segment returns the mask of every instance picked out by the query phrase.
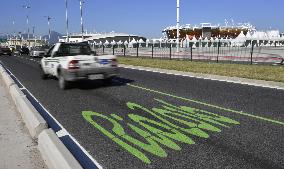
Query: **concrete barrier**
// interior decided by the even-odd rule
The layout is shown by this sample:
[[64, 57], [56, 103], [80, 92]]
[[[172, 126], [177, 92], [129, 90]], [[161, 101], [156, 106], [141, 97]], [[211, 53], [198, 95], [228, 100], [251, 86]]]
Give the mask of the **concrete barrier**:
[[18, 110], [20, 112], [23, 119], [30, 133], [33, 138], [37, 138], [40, 133], [45, 129], [48, 127], [46, 122], [36, 110], [26, 97], [17, 96], [16, 98], [15, 96], [15, 103]]
[[82, 169], [81, 165], [79, 163], [73, 156], [60, 140], [57, 136], [52, 129], [47, 129], [43, 131], [39, 134], [38, 141], [38, 148], [41, 154], [41, 155], [49, 169]]
[[79, 163], [73, 156], [70, 152], [60, 140], [57, 136], [52, 129], [47, 129], [48, 127], [47, 123], [37, 111], [19, 88], [14, 81], [2, 66], [0, 64], [0, 78], [2, 78], [15, 104], [17, 109], [20, 113], [25, 124], [28, 129], [30, 134], [34, 139], [38, 138], [38, 148], [40, 152], [42, 157], [49, 169], [83, 169]]
[[9, 74], [5, 71], [6, 72], [2, 72], [2, 79], [3, 79], [5, 84], [8, 89], [9, 89], [11, 85], [15, 84], [14, 80], [11, 78]]
[[0, 64], [0, 76], [3, 72], [7, 72], [6, 71]]
[[16, 102], [16, 98], [19, 97], [25, 97], [24, 93], [22, 92], [16, 84], [12, 84], [14, 85], [11, 85], [9, 91], [12, 98], [14, 102], [15, 104]]

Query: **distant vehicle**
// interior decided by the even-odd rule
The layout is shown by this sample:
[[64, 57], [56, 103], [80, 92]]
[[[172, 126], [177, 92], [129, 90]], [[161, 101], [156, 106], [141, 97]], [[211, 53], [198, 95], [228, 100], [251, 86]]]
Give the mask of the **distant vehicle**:
[[16, 45], [15, 48], [14, 52], [13, 50], [12, 52], [17, 55], [20, 54], [21, 46], [20, 45]]
[[19, 52], [20, 52], [20, 55], [29, 55], [29, 49], [26, 47], [22, 47]]
[[32, 49], [30, 52], [30, 56], [33, 57], [43, 57], [46, 53], [46, 48], [45, 48], [41, 46], [37, 46], [33, 48]]
[[50, 48], [45, 57], [41, 59], [40, 66], [42, 70], [42, 78], [44, 79], [48, 77], [49, 75], [57, 77], [59, 81], [59, 87], [64, 90], [68, 88], [71, 81], [76, 81], [82, 79], [88, 79], [92, 80], [97, 79], [103, 79], [105, 83], [110, 83], [113, 77], [117, 76], [118, 72], [118, 65], [116, 56], [112, 55], [95, 56], [95, 52], [91, 50], [90, 46], [86, 43], [69, 43], [59, 42]]
[[0, 50], [0, 55], [7, 55], [11, 56], [12, 54], [12, 50], [11, 52], [10, 48], [6, 47], [1, 47]]
[[12, 53], [15, 51], [16, 47], [15, 45], [10, 45], [9, 47]]

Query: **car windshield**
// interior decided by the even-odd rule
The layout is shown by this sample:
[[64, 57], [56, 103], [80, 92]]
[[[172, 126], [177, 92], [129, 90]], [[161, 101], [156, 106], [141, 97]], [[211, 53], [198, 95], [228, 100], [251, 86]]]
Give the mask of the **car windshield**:
[[92, 53], [90, 46], [87, 44], [62, 44], [60, 47], [59, 52], [58, 50], [58, 55], [64, 56], [69, 55], [69, 56], [71, 55], [75, 56], [73, 55], [91, 55]]

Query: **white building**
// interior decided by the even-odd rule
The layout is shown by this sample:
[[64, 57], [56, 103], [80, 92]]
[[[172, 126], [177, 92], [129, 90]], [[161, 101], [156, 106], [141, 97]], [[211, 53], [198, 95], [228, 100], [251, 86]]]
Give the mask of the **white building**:
[[[87, 41], [91, 44], [104, 44], [108, 42], [109, 42], [110, 45], [110, 42], [123, 42], [127, 41], [128, 43], [134, 40], [136, 41], [143, 40], [145, 43], [146, 39], [147, 38], [140, 36], [131, 34], [123, 33], [109, 32], [111, 33], [93, 33], [83, 34], [83, 40], [82, 38], [82, 34], [73, 34], [69, 36], [69, 42], [80, 42]], [[59, 42], [67, 42], [67, 37], [65, 36], [64, 35], [62, 39], [59, 39]]]

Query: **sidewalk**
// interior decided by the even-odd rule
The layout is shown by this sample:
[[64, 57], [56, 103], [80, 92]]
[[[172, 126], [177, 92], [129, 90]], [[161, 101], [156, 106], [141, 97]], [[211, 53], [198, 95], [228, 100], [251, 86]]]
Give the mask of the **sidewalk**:
[[37, 142], [31, 138], [27, 129], [22, 121], [20, 114], [16, 110], [14, 105], [4, 85], [3, 81], [0, 76], [0, 169], [47, 169], [47, 167], [44, 163], [37, 148]]

